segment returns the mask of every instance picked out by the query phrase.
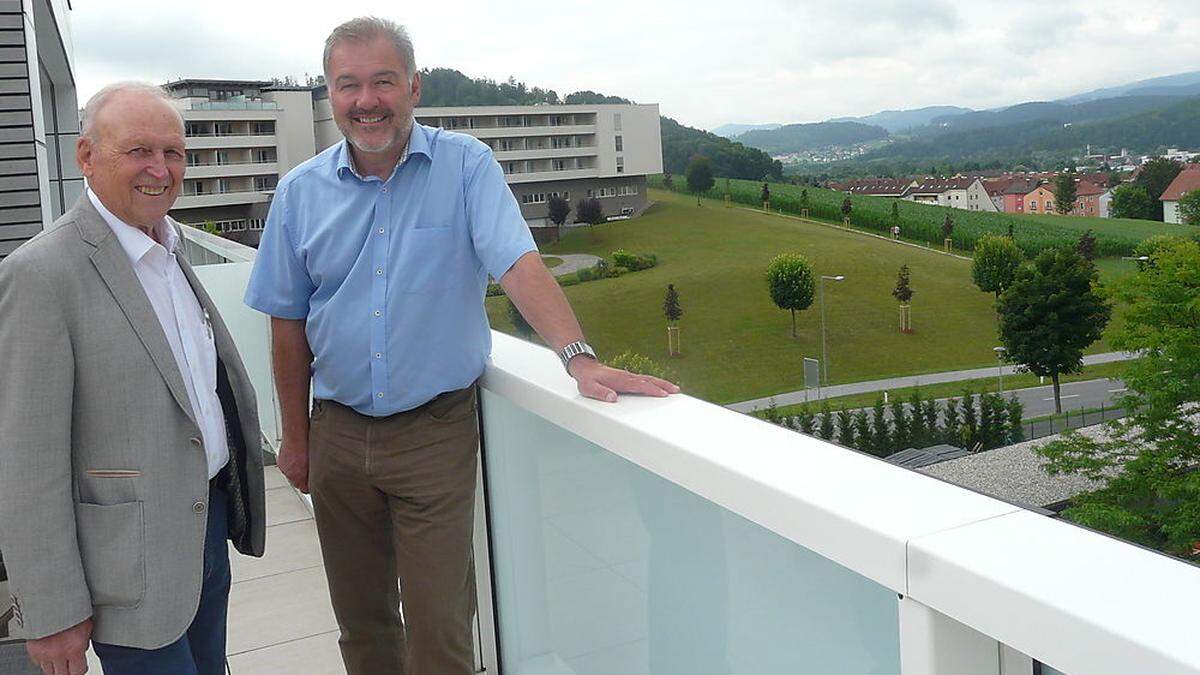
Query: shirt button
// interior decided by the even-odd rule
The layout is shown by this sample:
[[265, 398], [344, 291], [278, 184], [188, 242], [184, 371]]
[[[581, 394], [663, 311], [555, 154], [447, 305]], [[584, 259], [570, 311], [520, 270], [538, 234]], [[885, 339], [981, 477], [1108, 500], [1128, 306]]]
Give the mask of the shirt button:
[[382, 276], [383, 274], [383, 269], [381, 268], [377, 268], [376, 272], [377, 276]]
[[206, 508], [205, 502], [198, 501], [193, 504], [193, 511], [197, 514], [201, 514], [205, 512]]
[[388, 192], [388, 188], [385, 186], [381, 188], [381, 192], [386, 193]]
[[378, 352], [377, 351], [374, 355], [376, 359], [380, 359], [382, 356], [382, 354]]
[[378, 392], [377, 395], [378, 398], [383, 398], [384, 396], [384, 392]]
[[379, 228], [378, 230], [378, 234], [382, 234], [381, 235], [385, 233], [385, 229], [383, 228]]
[[374, 312], [374, 316], [379, 317], [381, 316], [381, 311], [379, 310], [375, 310]]

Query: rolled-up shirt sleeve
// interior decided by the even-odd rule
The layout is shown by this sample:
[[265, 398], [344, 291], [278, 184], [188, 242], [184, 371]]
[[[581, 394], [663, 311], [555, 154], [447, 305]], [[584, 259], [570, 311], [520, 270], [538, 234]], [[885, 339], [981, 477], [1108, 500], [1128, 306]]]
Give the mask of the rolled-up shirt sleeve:
[[538, 250], [515, 197], [505, 181], [503, 174], [490, 149], [480, 144], [478, 151], [467, 155], [463, 172], [467, 178], [464, 186], [468, 225], [476, 254], [486, 270], [494, 279], [499, 280], [523, 254]]
[[291, 228], [296, 225], [289, 220], [288, 196], [286, 186], [280, 186], [271, 206], [245, 296], [244, 302], [252, 308], [274, 317], [286, 319], [306, 319], [309, 311], [309, 301], [315, 289], [304, 262], [301, 252], [297, 249]]

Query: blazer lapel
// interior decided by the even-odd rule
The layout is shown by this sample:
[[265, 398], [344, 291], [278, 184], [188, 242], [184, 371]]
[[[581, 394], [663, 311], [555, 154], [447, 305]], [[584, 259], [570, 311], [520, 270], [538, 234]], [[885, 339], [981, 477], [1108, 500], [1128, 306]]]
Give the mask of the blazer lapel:
[[79, 211], [76, 221], [83, 239], [96, 246], [96, 250], [91, 254], [90, 259], [141, 341], [178, 404], [193, 423], [197, 423], [182, 375], [156, 314], [120, 243], [84, 194], [74, 208]]

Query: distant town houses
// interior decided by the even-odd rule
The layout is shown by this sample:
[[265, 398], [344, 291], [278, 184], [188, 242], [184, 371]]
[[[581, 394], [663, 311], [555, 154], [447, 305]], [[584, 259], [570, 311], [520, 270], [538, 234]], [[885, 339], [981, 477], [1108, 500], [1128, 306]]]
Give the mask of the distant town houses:
[[[894, 198], [926, 204], [975, 211], [1029, 214], [1057, 214], [1058, 201], [1055, 191], [1056, 172], [1003, 173], [998, 171], [983, 171], [949, 177], [927, 176], [912, 178], [870, 178], [827, 183], [826, 187], [850, 194]], [[1067, 214], [1076, 216], [1110, 218], [1113, 190], [1119, 186], [1112, 182], [1127, 183], [1136, 180], [1145, 161], [1146, 157], [1126, 175], [1116, 180], [1111, 172], [1075, 173], [1076, 195]], [[1171, 149], [1163, 157], [1184, 163], [1183, 171], [1158, 198], [1164, 203], [1164, 221], [1171, 223], [1182, 223], [1177, 202], [1186, 193], [1200, 188], [1200, 153]]]

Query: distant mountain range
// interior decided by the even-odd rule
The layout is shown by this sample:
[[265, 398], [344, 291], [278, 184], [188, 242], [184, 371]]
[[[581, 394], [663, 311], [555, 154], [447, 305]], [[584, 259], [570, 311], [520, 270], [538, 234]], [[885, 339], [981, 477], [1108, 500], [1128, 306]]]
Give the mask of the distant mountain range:
[[1147, 96], [1183, 96], [1200, 95], [1200, 71], [1193, 71], [1174, 75], [1147, 79], [1123, 85], [1098, 89], [1068, 97], [1059, 101], [1066, 103], [1073, 103], [1132, 95]]
[[856, 164], [884, 159], [905, 164], [916, 162], [1007, 162], [1050, 157], [1061, 160], [1089, 145], [1099, 150], [1147, 152], [1164, 145], [1192, 147], [1198, 143], [1192, 130], [1200, 130], [1200, 117], [1190, 118], [1200, 97], [1200, 70], [1090, 91], [1054, 101], [1033, 101], [991, 110], [974, 110], [953, 106], [933, 106], [908, 110], [890, 110], [866, 116], [836, 118], [820, 123], [782, 125], [772, 129], [767, 125], [723, 125], [728, 129], [747, 127], [732, 139], [776, 156], [806, 150], [844, 147], [882, 139], [891, 143], [845, 163]]
[[898, 132], [930, 124], [935, 118], [974, 112], [969, 108], [946, 105], [940, 105], [908, 110], [887, 110], [870, 115], [859, 117], [844, 117], [827, 120], [829, 122], [857, 122], [881, 127], [891, 133]]

